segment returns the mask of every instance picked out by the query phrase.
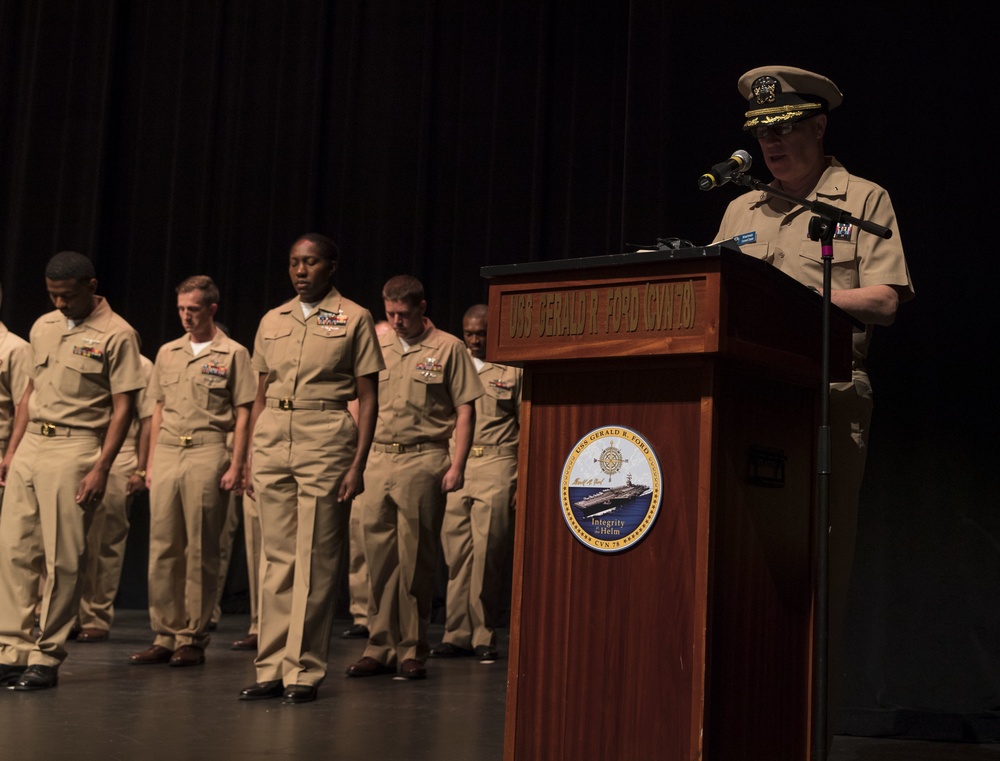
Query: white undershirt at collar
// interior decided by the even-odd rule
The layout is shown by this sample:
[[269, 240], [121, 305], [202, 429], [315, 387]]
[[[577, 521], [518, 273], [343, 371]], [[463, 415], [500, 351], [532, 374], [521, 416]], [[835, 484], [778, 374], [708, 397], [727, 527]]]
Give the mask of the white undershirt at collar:
[[196, 343], [192, 341], [191, 343], [191, 347], [193, 355], [196, 356], [211, 344], [211, 340], [209, 341]]

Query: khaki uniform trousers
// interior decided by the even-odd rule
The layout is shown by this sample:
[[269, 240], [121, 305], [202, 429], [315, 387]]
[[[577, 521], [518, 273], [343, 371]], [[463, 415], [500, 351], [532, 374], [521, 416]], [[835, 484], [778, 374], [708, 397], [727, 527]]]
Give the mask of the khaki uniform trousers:
[[480, 457], [470, 456], [466, 467], [464, 488], [449, 494], [441, 533], [444, 558], [448, 568], [448, 577], [444, 642], [466, 649], [482, 646], [496, 647], [495, 631], [501, 580], [517, 480], [517, 463], [516, 446], [511, 446], [507, 455], [486, 453]]
[[250, 599], [250, 626], [246, 634], [257, 634], [257, 610], [260, 587], [258, 580], [260, 576], [260, 515], [257, 511], [257, 502], [237, 494], [229, 494], [229, 509], [226, 515], [226, 523], [222, 530], [222, 538], [219, 544], [219, 587], [215, 595], [215, 608], [212, 612], [212, 624], [218, 624], [222, 619], [222, 597], [229, 574], [229, 565], [233, 558], [233, 543], [240, 525], [240, 516], [243, 515], [243, 540], [247, 561], [247, 594]]
[[[58, 427], [56, 436], [44, 436], [31, 430], [38, 426], [29, 424], [29, 430], [22, 440], [8, 475], [3, 517], [0, 521], [0, 663], [57, 667], [66, 657], [65, 642], [76, 620], [79, 604], [80, 572], [85, 561], [87, 531], [93, 512], [76, 504], [75, 497], [80, 482], [98, 460], [101, 444], [101, 432]], [[44, 573], [39, 610], [40, 635], [36, 638], [31, 635], [39, 592], [39, 579]]]
[[239, 496], [230, 492], [227, 503], [226, 516], [220, 537], [219, 566], [215, 603], [210, 621], [214, 626], [221, 621], [221, 602], [231, 560], [235, 536], [238, 530], [240, 517]]
[[110, 631], [114, 620], [114, 603], [119, 587], [130, 524], [129, 515], [133, 498], [125, 492], [130, 477], [137, 467], [137, 454], [134, 448], [122, 448], [109, 471], [104, 496], [94, 513], [87, 535], [87, 560], [81, 571], [81, 594], [78, 621], [80, 627]]
[[228, 511], [220, 542], [220, 565], [216, 601], [211, 621], [215, 624], [221, 622], [221, 603], [232, 555], [234, 539], [239, 527], [241, 514], [243, 523], [243, 532], [248, 574], [248, 593], [250, 608], [250, 623], [247, 634], [258, 634], [259, 574], [261, 551], [261, 542], [259, 516], [255, 500], [245, 499], [240, 495], [230, 494]]
[[425, 662], [430, 652], [426, 634], [430, 620], [433, 590], [439, 555], [440, 535], [446, 497], [441, 491], [441, 480], [451, 463], [447, 445], [410, 453], [392, 454], [373, 449], [366, 472], [366, 491], [362, 494], [366, 560], [370, 577], [369, 640], [364, 655], [373, 658], [384, 665], [398, 665], [409, 659]]
[[243, 515], [244, 540], [248, 574], [248, 592], [250, 607], [250, 623], [247, 634], [259, 634], [259, 612], [261, 587], [260, 583], [262, 558], [262, 536], [259, 511], [259, 507], [256, 501], [245, 498], [241, 500]]
[[199, 442], [196, 435], [194, 445], [187, 447], [172, 444], [170, 437], [161, 436], [153, 453], [150, 499], [149, 598], [150, 626], [156, 634], [154, 644], [173, 650], [189, 645], [206, 648], [210, 639], [208, 628], [215, 603], [219, 571], [220, 538], [228, 504], [228, 494], [220, 489], [219, 482], [231, 459], [223, 436], [216, 441], [208, 437]]
[[364, 554], [364, 530], [361, 504], [359, 499], [352, 506], [349, 524], [349, 538], [350, 546], [348, 568], [349, 611], [354, 624], [367, 626], [370, 591], [370, 581]]
[[326, 676], [329, 647], [342, 554], [348, 543], [349, 505], [336, 501], [337, 489], [356, 452], [357, 431], [350, 414], [346, 410], [284, 410], [265, 407], [255, 425], [253, 439], [253, 474], [260, 519], [262, 543], [258, 636], [258, 652], [255, 662], [257, 681], [283, 680], [284, 684], [318, 686]]
[[832, 384], [830, 401], [831, 451], [831, 471], [829, 501], [830, 515], [828, 597], [828, 702], [827, 721], [829, 746], [835, 731], [843, 690], [844, 672], [845, 621], [857, 531], [860, 492], [865, 466], [868, 439], [873, 406], [870, 387], [865, 379], [853, 382]]

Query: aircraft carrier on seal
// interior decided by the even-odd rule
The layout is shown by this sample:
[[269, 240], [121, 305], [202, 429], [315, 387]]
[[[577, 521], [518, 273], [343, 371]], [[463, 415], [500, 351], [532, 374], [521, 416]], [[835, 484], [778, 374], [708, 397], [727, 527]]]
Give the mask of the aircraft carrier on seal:
[[641, 484], [633, 484], [630, 473], [626, 479], [626, 483], [621, 486], [608, 488], [573, 503], [582, 510], [584, 518], [592, 518], [613, 511], [627, 502], [648, 492], [649, 486]]

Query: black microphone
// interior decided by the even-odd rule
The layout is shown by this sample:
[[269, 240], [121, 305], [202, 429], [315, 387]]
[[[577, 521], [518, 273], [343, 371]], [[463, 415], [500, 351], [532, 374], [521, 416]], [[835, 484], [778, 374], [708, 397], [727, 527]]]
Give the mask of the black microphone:
[[703, 191], [707, 191], [730, 181], [733, 176], [744, 173], [750, 168], [752, 161], [750, 154], [744, 150], [736, 150], [729, 159], [712, 167], [710, 171], [698, 178], [698, 188]]

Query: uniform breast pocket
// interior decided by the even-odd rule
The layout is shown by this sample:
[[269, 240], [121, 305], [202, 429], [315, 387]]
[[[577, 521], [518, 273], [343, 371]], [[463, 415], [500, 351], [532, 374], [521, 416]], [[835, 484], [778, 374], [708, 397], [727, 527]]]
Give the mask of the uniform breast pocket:
[[492, 417], [496, 417], [513, 414], [514, 408], [512, 390], [488, 385], [484, 387], [485, 392], [480, 401], [483, 410], [483, 414]]
[[309, 350], [316, 353], [316, 363], [323, 367], [332, 369], [338, 366], [344, 353], [344, 347], [346, 343], [346, 335], [342, 328], [329, 330], [319, 327], [311, 329]]
[[179, 384], [180, 377], [179, 373], [173, 372], [175, 373], [165, 373], [161, 374], [159, 381], [162, 388], [166, 391], [176, 389], [178, 382]]
[[742, 253], [767, 262], [773, 264], [775, 257], [775, 253], [770, 243], [766, 241], [739, 245]]
[[442, 373], [431, 373], [426, 375], [422, 372], [416, 372], [411, 377], [412, 381], [409, 385], [409, 399], [411, 403], [420, 409], [439, 409], [449, 406], [448, 392]]
[[[269, 367], [274, 368], [288, 358], [296, 359], [298, 354], [298, 342], [292, 340], [292, 326], [283, 326], [275, 329], [268, 330], [263, 333], [263, 347], [265, 358]], [[296, 350], [292, 353], [291, 348], [294, 343]]]
[[[831, 284], [833, 289], [848, 289], [858, 287], [858, 280], [855, 245], [851, 241], [833, 240], [833, 254], [831, 270]], [[803, 268], [815, 274], [818, 283], [822, 284], [822, 276], [823, 262], [820, 242], [807, 240], [803, 242], [804, 249], [802, 254]]]
[[67, 369], [66, 381], [75, 396], [83, 400], [91, 400], [104, 395], [107, 385], [103, 382], [104, 368], [103, 358], [73, 354], [63, 363]]
[[196, 377], [193, 382], [193, 395], [196, 405], [214, 414], [224, 413], [229, 403], [229, 392], [224, 379], [207, 374], [203, 374]]

